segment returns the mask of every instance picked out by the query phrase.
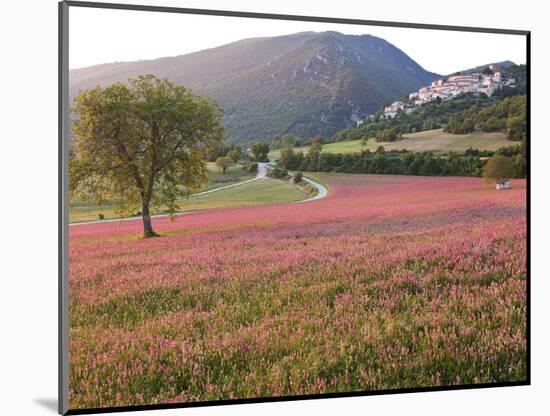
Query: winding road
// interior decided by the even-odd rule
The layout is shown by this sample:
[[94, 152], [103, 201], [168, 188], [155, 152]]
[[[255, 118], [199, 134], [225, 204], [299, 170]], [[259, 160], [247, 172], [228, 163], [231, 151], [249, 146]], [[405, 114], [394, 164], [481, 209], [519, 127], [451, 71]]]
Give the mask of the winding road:
[[310, 198], [298, 201], [295, 202], [297, 203], [301, 203], [308, 202], [324, 198], [328, 195], [328, 191], [326, 187], [323, 185], [308, 178], [304, 176], [302, 180], [308, 183], [317, 189], [317, 191], [318, 191], [316, 195]]
[[[268, 173], [271, 162], [265, 163], [258, 163], [258, 171], [255, 177], [244, 181], [197, 193], [192, 195], [192, 197], [200, 196], [239, 186], [255, 181], [266, 178]], [[320, 199], [326, 197], [328, 193], [328, 191], [326, 187], [304, 176], [302, 180], [308, 183], [317, 189], [317, 194], [310, 198], [293, 202], [296, 203], [302, 203]], [[69, 226], [73, 226], [98, 223], [104, 223], [122, 221], [128, 221], [141, 220], [141, 217], [134, 217], [109, 219], [105, 220], [83, 221], [85, 222], [70, 223]], [[177, 213], [174, 216], [187, 215], [200, 211], [190, 211]], [[170, 214], [158, 214], [156, 215], [152, 215], [152, 218], [166, 217]], [[295, 174], [290, 172], [288, 173], [292, 176]]]
[[[295, 203], [300, 203], [307, 202], [324, 198], [328, 195], [328, 189], [323, 185], [315, 181], [304, 176], [302, 180], [313, 186], [317, 190], [317, 194], [313, 197], [298, 201], [295, 201]], [[258, 175], [253, 179], [265, 178], [267, 175], [270, 166], [272, 163], [271, 161], [267, 163], [258, 163]], [[294, 176], [294, 172], [287, 171], [292, 176]]]

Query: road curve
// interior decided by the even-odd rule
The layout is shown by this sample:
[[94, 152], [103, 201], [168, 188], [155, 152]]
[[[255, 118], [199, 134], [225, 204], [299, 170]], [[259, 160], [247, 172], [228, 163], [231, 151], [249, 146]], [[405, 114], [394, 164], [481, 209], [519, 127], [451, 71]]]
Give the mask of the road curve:
[[[323, 185], [313, 180], [303, 176], [302, 180], [308, 183], [317, 189], [317, 194], [313, 197], [298, 201], [294, 201], [294, 203], [300, 203], [312, 201], [324, 198], [328, 195], [328, 189]], [[260, 164], [262, 169], [265, 169], [267, 175], [268, 168], [272, 166], [276, 162], [273, 160], [271, 160], [267, 163], [259, 163], [258, 168], [260, 171]], [[288, 175], [294, 176], [295, 172], [288, 171]]]
[[324, 198], [328, 195], [328, 189], [323, 185], [308, 178], [304, 176], [302, 180], [308, 183], [317, 189], [317, 191], [318, 191], [316, 195], [310, 198], [298, 201], [295, 202], [297, 203], [301, 203], [308, 202]]

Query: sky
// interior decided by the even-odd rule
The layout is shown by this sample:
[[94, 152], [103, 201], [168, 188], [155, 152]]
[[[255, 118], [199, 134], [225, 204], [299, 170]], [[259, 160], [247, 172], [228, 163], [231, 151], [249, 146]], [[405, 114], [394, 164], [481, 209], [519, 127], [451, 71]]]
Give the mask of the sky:
[[369, 34], [383, 38], [406, 53], [426, 70], [442, 74], [446, 74], [493, 62], [510, 60], [518, 64], [526, 62], [525, 36], [415, 29], [275, 20], [191, 15], [168, 13], [69, 7], [69, 68], [74, 69], [104, 63], [140, 60], [179, 55], [219, 46], [245, 38], [285, 35], [305, 31], [321, 32], [331, 30], [347, 34]]

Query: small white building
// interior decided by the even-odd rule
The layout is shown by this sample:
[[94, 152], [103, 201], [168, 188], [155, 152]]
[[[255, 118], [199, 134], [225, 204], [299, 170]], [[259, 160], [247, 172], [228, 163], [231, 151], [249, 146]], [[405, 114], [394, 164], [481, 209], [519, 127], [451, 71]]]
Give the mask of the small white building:
[[398, 113], [399, 111], [403, 111], [404, 110], [406, 105], [401, 101], [396, 101], [384, 108], [384, 117], [387, 118], [391, 118], [395, 117]]
[[507, 181], [502, 181], [496, 184], [496, 189], [498, 190], [511, 189], [511, 185], [509, 181], [505, 180]]

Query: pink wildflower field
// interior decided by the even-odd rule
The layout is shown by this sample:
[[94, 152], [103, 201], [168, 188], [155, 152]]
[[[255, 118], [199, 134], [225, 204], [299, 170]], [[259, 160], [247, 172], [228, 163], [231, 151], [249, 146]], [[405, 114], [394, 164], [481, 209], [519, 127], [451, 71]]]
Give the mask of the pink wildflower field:
[[70, 306], [69, 310], [70, 408], [84, 408], [377, 390], [526, 380], [526, 181], [514, 179], [511, 190], [499, 191], [479, 178], [320, 174], [316, 177], [328, 185], [330, 196], [316, 201], [217, 209], [178, 216], [173, 223], [167, 218], [154, 219], [154, 226], [161, 238], [141, 239], [142, 225], [139, 220], [70, 226]]

